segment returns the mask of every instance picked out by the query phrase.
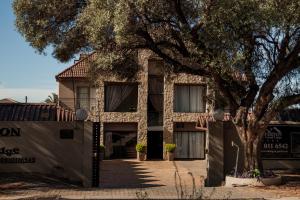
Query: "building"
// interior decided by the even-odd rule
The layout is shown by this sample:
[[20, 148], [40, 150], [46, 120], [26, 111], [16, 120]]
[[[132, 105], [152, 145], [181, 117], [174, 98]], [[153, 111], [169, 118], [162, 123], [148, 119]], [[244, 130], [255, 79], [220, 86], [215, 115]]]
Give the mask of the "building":
[[111, 158], [136, 158], [135, 147], [137, 143], [143, 143], [147, 145], [147, 159], [164, 159], [164, 150], [163, 148], [165, 143], [176, 143], [177, 146], [175, 154], [175, 158], [186, 159], [205, 159], [205, 133], [195, 129], [195, 124], [200, 113], [206, 112], [210, 107], [205, 98], [209, 92], [206, 81], [204, 77], [181, 73], [177, 74], [167, 71], [162, 61], [147, 51], [141, 51], [138, 56], [138, 62], [142, 66], [135, 78], [130, 79], [122, 78], [111, 71], [100, 75], [95, 78], [93, 82], [89, 80], [89, 62], [94, 58], [95, 54], [91, 54], [88, 56], [81, 55], [79, 60], [71, 66], [56, 76], [59, 86], [59, 105], [72, 110], [83, 109], [89, 111], [89, 120], [94, 121], [99, 121], [101, 124], [101, 135], [100, 140], [106, 147], [106, 157]]
[[60, 107], [53, 103], [19, 103], [16, 102], [12, 103], [0, 103], [0, 122], [9, 121], [62, 121], [67, 122], [74, 121], [74, 112], [70, 110]]
[[9, 98], [3, 98], [5, 99], [0, 99], [0, 104], [4, 104], [13, 103], [19, 103], [19, 102], [13, 99]]

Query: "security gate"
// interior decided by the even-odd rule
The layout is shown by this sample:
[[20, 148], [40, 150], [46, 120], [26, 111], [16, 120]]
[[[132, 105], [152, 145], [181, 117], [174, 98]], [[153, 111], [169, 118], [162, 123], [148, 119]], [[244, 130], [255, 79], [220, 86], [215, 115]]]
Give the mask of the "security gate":
[[100, 123], [98, 122], [94, 122], [93, 125], [93, 140], [92, 157], [93, 155], [92, 162], [92, 187], [98, 187], [99, 185], [99, 171], [100, 153]]

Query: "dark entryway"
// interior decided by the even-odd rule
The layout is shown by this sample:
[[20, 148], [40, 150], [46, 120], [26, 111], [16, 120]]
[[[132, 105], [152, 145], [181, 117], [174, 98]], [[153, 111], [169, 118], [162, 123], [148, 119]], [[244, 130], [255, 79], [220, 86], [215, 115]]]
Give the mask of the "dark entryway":
[[137, 143], [137, 124], [133, 123], [105, 123], [104, 126], [104, 135], [105, 153], [105, 157], [108, 159], [117, 159], [132, 158], [136, 158], [137, 153], [136, 152], [135, 148]]
[[105, 141], [106, 153], [106, 157], [111, 159], [130, 158], [136, 158], [136, 152], [135, 147], [137, 143], [137, 133], [135, 132], [113, 131], [115, 132], [105, 132]]
[[149, 131], [147, 134], [147, 158], [150, 159], [163, 159], [163, 132], [161, 131]]

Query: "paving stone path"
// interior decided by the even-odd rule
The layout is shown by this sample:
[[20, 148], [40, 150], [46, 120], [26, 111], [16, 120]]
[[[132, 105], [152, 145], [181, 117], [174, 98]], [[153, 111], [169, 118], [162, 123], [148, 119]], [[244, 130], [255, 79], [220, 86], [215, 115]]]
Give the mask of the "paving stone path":
[[[72, 185], [67, 186], [58, 182], [48, 182], [45, 184], [36, 183], [38, 184], [28, 183], [31, 187], [21, 187], [13, 189], [6, 188], [0, 190], [0, 199], [85, 199], [176, 199], [180, 198], [189, 199], [202, 196], [203, 198], [216, 199], [263, 199], [300, 200], [300, 184], [257, 188], [250, 187], [228, 188], [224, 187], [208, 188], [201, 187], [205, 175], [206, 165], [205, 161], [177, 161], [173, 162], [163, 161], [152, 161], [140, 162], [133, 160], [110, 160], [101, 163], [100, 174], [100, 188], [86, 189]], [[11, 182], [12, 186], [24, 185], [24, 183]]]

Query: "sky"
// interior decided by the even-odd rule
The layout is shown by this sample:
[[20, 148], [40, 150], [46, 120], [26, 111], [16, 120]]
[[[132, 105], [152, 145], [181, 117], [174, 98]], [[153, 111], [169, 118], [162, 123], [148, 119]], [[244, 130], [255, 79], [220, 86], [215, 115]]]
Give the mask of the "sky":
[[21, 102], [25, 102], [25, 96], [28, 96], [28, 102], [42, 102], [53, 92], [58, 94], [58, 84], [57, 84], [54, 76], [72, 64], [73, 60], [68, 63], [61, 63], [51, 56], [51, 49], [47, 50], [46, 55], [42, 55], [36, 52], [25, 40], [16, 29], [14, 22], [15, 18], [12, 7], [13, 0], [0, 0], [0, 76], [0, 99], [7, 98], [11, 98]]

